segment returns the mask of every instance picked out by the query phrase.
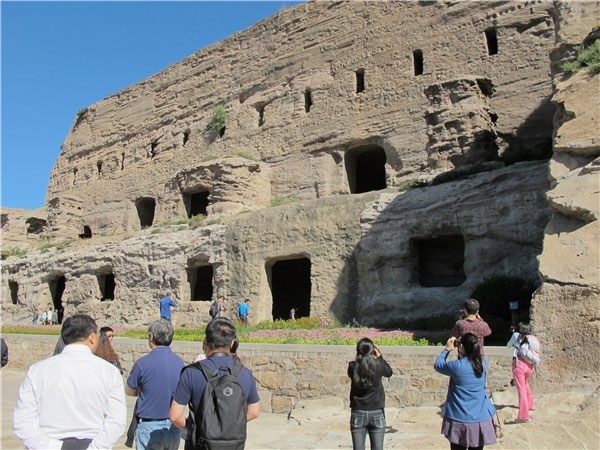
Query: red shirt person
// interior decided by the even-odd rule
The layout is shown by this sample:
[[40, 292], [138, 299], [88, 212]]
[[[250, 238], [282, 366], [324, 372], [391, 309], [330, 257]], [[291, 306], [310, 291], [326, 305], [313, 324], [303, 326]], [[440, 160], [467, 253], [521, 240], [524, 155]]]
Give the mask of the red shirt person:
[[450, 335], [457, 338], [462, 336], [466, 333], [471, 333], [477, 336], [482, 357], [484, 354], [484, 337], [489, 336], [492, 332], [488, 324], [483, 320], [479, 314], [479, 302], [474, 299], [469, 299], [465, 301], [463, 310], [466, 316], [465, 318], [456, 322]]

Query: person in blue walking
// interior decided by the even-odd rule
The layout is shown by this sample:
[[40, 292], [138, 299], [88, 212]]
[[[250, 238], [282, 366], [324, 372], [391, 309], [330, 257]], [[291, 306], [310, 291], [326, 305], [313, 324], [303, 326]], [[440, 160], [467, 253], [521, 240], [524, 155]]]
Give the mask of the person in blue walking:
[[242, 304], [238, 306], [238, 314], [239, 318], [243, 325], [248, 326], [249, 306], [250, 301], [251, 300], [247, 299]]
[[171, 322], [171, 306], [176, 306], [175, 302], [170, 298], [168, 297], [163, 297], [160, 301], [160, 318], [168, 321]]

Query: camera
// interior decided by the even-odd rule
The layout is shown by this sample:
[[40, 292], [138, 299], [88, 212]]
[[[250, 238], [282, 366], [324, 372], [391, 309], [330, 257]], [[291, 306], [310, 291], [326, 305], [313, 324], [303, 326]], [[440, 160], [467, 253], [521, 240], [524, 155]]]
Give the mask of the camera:
[[460, 346], [461, 342], [460, 337], [457, 337], [454, 342], [454, 347], [457, 348]]

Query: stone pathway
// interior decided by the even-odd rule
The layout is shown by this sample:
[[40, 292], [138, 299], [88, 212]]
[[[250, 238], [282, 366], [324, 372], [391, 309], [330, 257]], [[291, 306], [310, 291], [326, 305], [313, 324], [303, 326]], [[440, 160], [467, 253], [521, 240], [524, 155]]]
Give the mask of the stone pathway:
[[[594, 385], [570, 386], [560, 386], [553, 392], [536, 392], [534, 383], [534, 397], [536, 401], [536, 411], [532, 413], [533, 423], [504, 426], [504, 436], [499, 443], [488, 448], [499, 449], [600, 449], [600, 396]], [[249, 423], [247, 449], [337, 449], [352, 448], [349, 427], [349, 411], [343, 408], [342, 399], [319, 399], [300, 402], [292, 412], [289, 421], [286, 415], [272, 414], [262, 414], [260, 418]], [[386, 408], [388, 427], [384, 443], [385, 449], [448, 449], [449, 445], [440, 432], [441, 422], [440, 407], [418, 407], [414, 408]], [[23, 448], [20, 441], [12, 432], [12, 414], [16, 401], [18, 389], [25, 375], [24, 371], [4, 368], [1, 373], [2, 429], [0, 448], [6, 450]], [[515, 388], [508, 391], [493, 393], [502, 420], [516, 418], [517, 397]], [[127, 396], [128, 418], [134, 405], [134, 398]], [[124, 450], [125, 436], [117, 442], [115, 449]]]

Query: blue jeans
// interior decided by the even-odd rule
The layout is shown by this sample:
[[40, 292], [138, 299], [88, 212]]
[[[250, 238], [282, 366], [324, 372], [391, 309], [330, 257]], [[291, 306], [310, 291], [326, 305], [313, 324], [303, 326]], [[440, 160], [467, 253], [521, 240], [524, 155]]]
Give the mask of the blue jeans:
[[139, 450], [143, 449], [154, 450], [177, 450], [179, 446], [179, 440], [180, 436], [179, 429], [168, 420], [161, 421], [139, 422], [136, 432], [136, 448]]
[[366, 435], [368, 430], [372, 450], [382, 450], [386, 424], [384, 410], [381, 409], [377, 410], [352, 410], [350, 424], [352, 436], [353, 450], [365, 450]]

